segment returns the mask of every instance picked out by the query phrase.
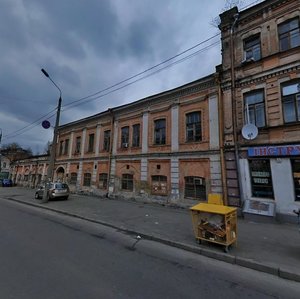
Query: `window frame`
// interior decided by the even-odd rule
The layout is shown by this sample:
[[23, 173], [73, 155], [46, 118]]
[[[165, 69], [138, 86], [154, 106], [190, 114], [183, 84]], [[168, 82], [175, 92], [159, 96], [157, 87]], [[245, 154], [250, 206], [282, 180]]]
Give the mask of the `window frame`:
[[132, 127], [132, 147], [139, 147], [140, 145], [140, 126], [141, 128], [140, 124], [134, 124]]
[[133, 191], [134, 185], [134, 180], [133, 175], [128, 173], [124, 173], [123, 175], [122, 173], [121, 188], [122, 190], [127, 191]]
[[167, 176], [163, 175], [152, 175], [151, 178], [151, 194], [156, 195], [167, 195], [168, 193], [168, 180]]
[[121, 148], [124, 149], [128, 148], [129, 144], [129, 126], [125, 126], [121, 128]]
[[91, 133], [89, 134], [88, 147], [88, 152], [90, 153], [94, 152], [95, 138], [95, 133]]
[[110, 150], [110, 144], [111, 140], [110, 142], [111, 136], [111, 130], [106, 130], [104, 131], [103, 144], [103, 149], [104, 151], [109, 152]]
[[[300, 46], [300, 32], [299, 17], [295, 17], [297, 18], [292, 18], [279, 24], [278, 25], [277, 27], [278, 33], [279, 49], [281, 52], [289, 50], [297, 47]], [[284, 26], [289, 27], [294, 21], [297, 21], [298, 25], [298, 27], [293, 28], [289, 28], [286, 30], [284, 30]], [[296, 45], [292, 45], [293, 39], [292, 41], [293, 36], [291, 35], [296, 34]], [[285, 46], [284, 41], [287, 40], [287, 42]], [[297, 32], [292, 33], [294, 32], [293, 31], [299, 31]], [[282, 30], [284, 32], [279, 32]]]
[[157, 145], [165, 145], [166, 143], [166, 118], [159, 118], [161, 119], [154, 120], [154, 144]]
[[[245, 123], [249, 123], [253, 124], [259, 128], [263, 128], [266, 127], [266, 115], [265, 106], [266, 108], [265, 101], [265, 94], [264, 89], [258, 89], [243, 94], [244, 110], [244, 115]], [[250, 97], [252, 97], [261, 94], [263, 99], [259, 102], [248, 104], [247, 101], [251, 101]], [[263, 121], [263, 124], [259, 124], [259, 116], [263, 116], [263, 119], [260, 121]], [[251, 119], [248, 119], [248, 115], [249, 117]], [[260, 111], [263, 110], [262, 112]], [[254, 116], [254, 121], [253, 119]]]
[[77, 179], [78, 175], [77, 172], [72, 172], [70, 175], [70, 179], [69, 184], [72, 185], [76, 185], [77, 183]]
[[294, 189], [295, 199], [296, 202], [300, 202], [300, 159], [291, 159], [291, 163], [292, 173]]
[[[297, 123], [300, 122], [300, 79], [295, 79], [297, 80], [291, 80], [287, 82], [281, 84], [282, 109], [283, 115], [283, 120], [285, 124], [293, 123]], [[295, 86], [293, 85], [297, 85], [297, 92], [291, 93], [284, 95], [284, 89], [290, 87]], [[286, 120], [292, 116], [288, 116], [287, 105], [290, 103], [292, 107], [293, 105], [293, 109], [292, 113], [295, 119], [291, 120]]]
[[184, 179], [184, 197], [187, 198], [195, 200], [200, 200], [205, 201], [207, 196], [206, 191], [206, 181], [204, 177], [196, 176], [185, 176]]
[[69, 139], [66, 139], [65, 142], [64, 151], [64, 155], [67, 155], [68, 154], [69, 146]]
[[105, 189], [105, 191], [108, 187], [108, 173], [99, 173], [99, 189]]
[[91, 181], [92, 177], [91, 173], [87, 173], [89, 172], [85, 173], [84, 172], [83, 181], [83, 186], [86, 187], [90, 187], [91, 185]]
[[244, 59], [245, 61], [249, 61], [252, 59], [255, 61], [257, 61], [261, 59], [261, 39], [260, 34], [255, 34], [243, 40], [243, 45]]
[[[186, 142], [198, 142], [202, 141], [202, 122], [201, 124], [202, 119], [202, 115], [201, 111], [194, 111], [185, 114], [186, 134]], [[191, 133], [192, 133], [190, 136], [188, 135]], [[198, 119], [199, 117], [199, 121]]]
[[77, 136], [75, 140], [75, 154], [79, 154], [81, 151], [81, 136]]
[[59, 156], [62, 156], [63, 154], [64, 145], [64, 141], [62, 140], [60, 141], [59, 150]]

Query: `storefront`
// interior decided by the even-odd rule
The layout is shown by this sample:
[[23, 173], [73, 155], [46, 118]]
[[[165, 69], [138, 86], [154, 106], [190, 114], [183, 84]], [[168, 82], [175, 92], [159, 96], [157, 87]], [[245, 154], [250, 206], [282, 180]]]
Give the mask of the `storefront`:
[[293, 210], [300, 208], [300, 144], [291, 145], [253, 147], [247, 149], [247, 158], [240, 159], [241, 177], [242, 182], [244, 205], [243, 211], [246, 213], [258, 214], [266, 216], [287, 215], [291, 215]]

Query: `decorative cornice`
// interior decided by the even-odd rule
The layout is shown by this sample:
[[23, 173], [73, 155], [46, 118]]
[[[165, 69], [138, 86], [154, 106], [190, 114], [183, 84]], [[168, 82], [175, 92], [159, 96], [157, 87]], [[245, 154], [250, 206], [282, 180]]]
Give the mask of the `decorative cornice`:
[[236, 87], [242, 87], [246, 86], [250, 84], [257, 83], [264, 81], [265, 81], [270, 78], [277, 77], [281, 76], [281, 75], [290, 73], [295, 71], [300, 70], [300, 65], [296, 65], [284, 69], [278, 70], [275, 71], [264, 75], [253, 78], [246, 78], [238, 80], [236, 80]]

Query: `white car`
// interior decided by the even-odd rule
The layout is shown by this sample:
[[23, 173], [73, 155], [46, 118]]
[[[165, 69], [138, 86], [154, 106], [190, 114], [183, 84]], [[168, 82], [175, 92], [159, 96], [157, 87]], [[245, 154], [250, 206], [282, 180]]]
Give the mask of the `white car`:
[[[48, 195], [47, 193], [48, 199], [61, 198], [68, 199], [70, 192], [69, 187], [66, 183], [56, 182], [54, 183], [49, 183], [48, 188]], [[40, 199], [43, 198], [44, 191], [45, 189], [45, 185], [40, 185], [42, 186], [39, 186], [35, 193], [35, 197], [36, 199]]]

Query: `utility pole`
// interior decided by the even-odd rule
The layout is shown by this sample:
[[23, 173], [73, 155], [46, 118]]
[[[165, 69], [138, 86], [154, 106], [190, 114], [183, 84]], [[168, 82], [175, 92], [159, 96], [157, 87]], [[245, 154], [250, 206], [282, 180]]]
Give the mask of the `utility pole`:
[[50, 151], [49, 165], [47, 171], [47, 181], [48, 181], [45, 185], [42, 202], [44, 203], [48, 202], [48, 197], [49, 183], [53, 181], [54, 175], [54, 166], [55, 162], [56, 148], [58, 133], [58, 128], [59, 124], [61, 107], [62, 99], [62, 94], [61, 90], [44, 69], [41, 69], [42, 73], [52, 82], [55, 87], [59, 90], [60, 94], [58, 102], [56, 118], [54, 129], [53, 139], [52, 144]]

